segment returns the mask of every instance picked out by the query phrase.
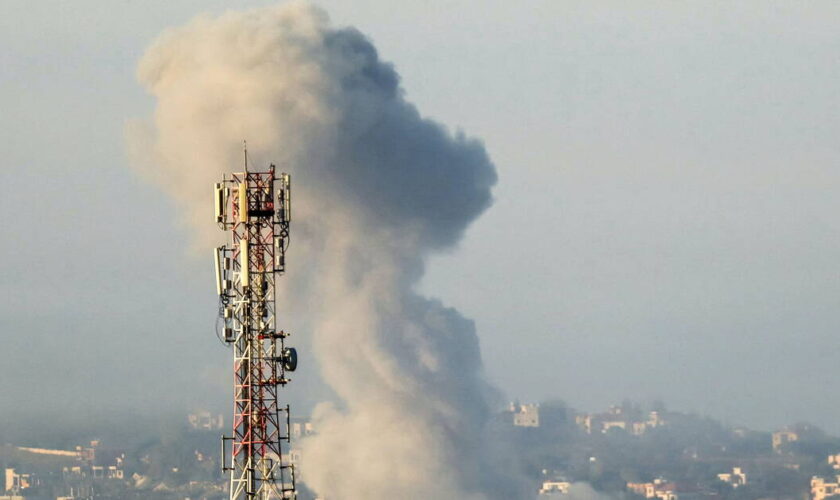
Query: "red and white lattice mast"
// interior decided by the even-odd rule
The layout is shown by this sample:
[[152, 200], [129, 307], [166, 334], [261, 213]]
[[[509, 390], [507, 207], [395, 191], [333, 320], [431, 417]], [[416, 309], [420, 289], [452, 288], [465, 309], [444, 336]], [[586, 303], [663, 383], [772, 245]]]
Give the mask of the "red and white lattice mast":
[[234, 408], [232, 436], [222, 438], [222, 469], [230, 474], [230, 500], [296, 499], [294, 466], [289, 461], [288, 449], [283, 450], [290, 441], [289, 406], [281, 404], [278, 391], [290, 381], [285, 374], [295, 370], [297, 363], [296, 349], [284, 346], [288, 333], [277, 329], [275, 294], [275, 278], [285, 271], [285, 253], [289, 242], [290, 206], [290, 176], [284, 173], [276, 177], [274, 164], [262, 172], [248, 171], [246, 151], [244, 172], [234, 173], [215, 185], [216, 219], [220, 227], [230, 234], [229, 244], [215, 249], [216, 282], [221, 304], [220, 315], [223, 319], [222, 339], [233, 346], [234, 362]]

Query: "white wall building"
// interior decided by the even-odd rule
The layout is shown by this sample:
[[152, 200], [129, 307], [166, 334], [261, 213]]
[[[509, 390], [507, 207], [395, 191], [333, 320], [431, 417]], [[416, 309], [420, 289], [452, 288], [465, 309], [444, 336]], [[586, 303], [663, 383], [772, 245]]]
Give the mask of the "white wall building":
[[823, 500], [827, 497], [835, 495], [840, 495], [840, 474], [831, 480], [828, 480], [824, 478], [816, 476], [812, 477], [811, 482], [811, 500]]
[[568, 494], [571, 483], [567, 481], [563, 480], [544, 481], [541, 488], [539, 491], [539, 496], [546, 496], [563, 495]]
[[747, 477], [745, 472], [739, 467], [734, 467], [731, 472], [718, 474], [717, 476], [720, 481], [730, 484], [734, 489], [747, 484]]
[[513, 425], [521, 427], [540, 427], [539, 416], [539, 404], [515, 404], [515, 403], [511, 405], [511, 410], [513, 413]]

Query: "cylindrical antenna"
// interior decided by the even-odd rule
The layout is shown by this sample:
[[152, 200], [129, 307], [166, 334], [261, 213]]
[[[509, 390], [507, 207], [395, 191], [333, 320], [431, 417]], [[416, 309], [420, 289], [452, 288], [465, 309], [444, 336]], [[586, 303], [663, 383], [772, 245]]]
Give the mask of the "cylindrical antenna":
[[248, 166], [247, 149], [247, 140], [243, 140], [244, 161], [244, 170], [247, 174], [248, 170]]

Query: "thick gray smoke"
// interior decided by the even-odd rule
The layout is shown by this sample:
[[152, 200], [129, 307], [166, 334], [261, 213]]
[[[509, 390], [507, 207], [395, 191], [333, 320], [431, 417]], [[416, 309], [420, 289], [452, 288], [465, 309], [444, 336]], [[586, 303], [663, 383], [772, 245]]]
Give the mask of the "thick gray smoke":
[[492, 389], [484, 380], [474, 323], [438, 302], [415, 293], [428, 253], [455, 245], [470, 222], [489, 206], [497, 174], [482, 145], [421, 116], [404, 98], [393, 66], [379, 60], [374, 46], [357, 30], [330, 28], [324, 12], [300, 3], [284, 6], [201, 18], [161, 36], [139, 63], [139, 79], [158, 100], [152, 131], [129, 131], [131, 153], [146, 155], [144, 174], [170, 192], [194, 227], [201, 245], [211, 245], [219, 233], [209, 217], [212, 182], [241, 165], [241, 139], [246, 138], [253, 157], [270, 160], [293, 175], [293, 240], [290, 277], [282, 280], [281, 300], [312, 319], [315, 351], [324, 378], [341, 400], [339, 406], [323, 405], [316, 410], [318, 435], [302, 442], [304, 480], [328, 499], [472, 499], [521, 497], [517, 484], [495, 464], [482, 431], [489, 414]]

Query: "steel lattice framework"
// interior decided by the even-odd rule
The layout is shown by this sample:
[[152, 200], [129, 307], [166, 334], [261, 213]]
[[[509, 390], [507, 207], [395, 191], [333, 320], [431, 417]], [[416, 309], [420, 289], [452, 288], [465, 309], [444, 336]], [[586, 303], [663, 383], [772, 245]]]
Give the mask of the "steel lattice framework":
[[[276, 178], [274, 164], [265, 172], [248, 172], [246, 155], [245, 172], [235, 173], [215, 185], [216, 219], [220, 227], [230, 233], [229, 244], [215, 249], [217, 288], [221, 301], [220, 314], [223, 319], [223, 340], [233, 346], [234, 362], [234, 415], [232, 436], [222, 438], [222, 468], [230, 474], [230, 499], [296, 499], [294, 466], [288, 462], [288, 449], [284, 455], [284, 443], [290, 443], [289, 406], [281, 404], [277, 391], [289, 382], [286, 372], [295, 370], [297, 363], [297, 352], [285, 345], [287, 333], [276, 328], [275, 277], [285, 272], [285, 252], [288, 245], [290, 217], [290, 177], [285, 173]], [[229, 448], [230, 463], [226, 457]]]

